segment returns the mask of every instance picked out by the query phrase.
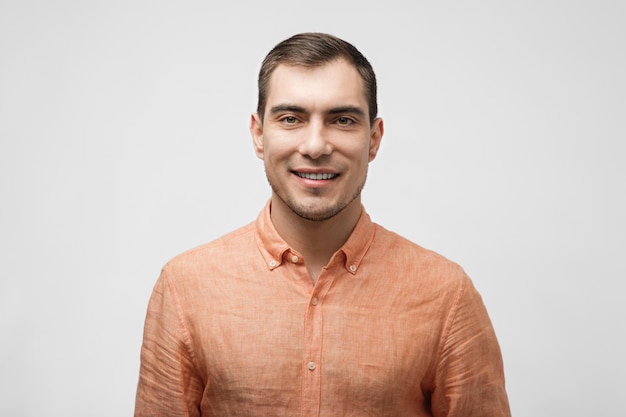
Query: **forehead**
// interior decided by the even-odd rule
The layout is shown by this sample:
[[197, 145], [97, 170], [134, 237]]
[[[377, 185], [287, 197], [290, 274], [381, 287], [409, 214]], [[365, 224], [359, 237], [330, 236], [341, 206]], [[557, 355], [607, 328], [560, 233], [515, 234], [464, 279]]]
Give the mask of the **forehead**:
[[320, 66], [310, 67], [297, 65], [281, 64], [276, 67], [270, 78], [267, 99], [268, 108], [278, 104], [296, 104], [306, 107], [318, 107], [344, 105], [360, 106], [366, 109], [367, 104], [364, 81], [355, 66], [343, 59], [339, 59]]

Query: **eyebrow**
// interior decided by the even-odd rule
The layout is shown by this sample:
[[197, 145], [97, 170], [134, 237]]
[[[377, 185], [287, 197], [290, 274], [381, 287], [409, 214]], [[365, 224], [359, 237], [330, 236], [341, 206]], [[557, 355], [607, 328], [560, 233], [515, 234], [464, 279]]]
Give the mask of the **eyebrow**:
[[284, 104], [280, 104], [275, 106], [270, 109], [270, 113], [273, 114], [283, 112], [306, 113], [306, 111], [303, 107], [295, 105]]
[[351, 114], [356, 115], [361, 117], [365, 117], [365, 112], [359, 107], [354, 106], [350, 106], [348, 105], [330, 109], [327, 114]]
[[[326, 113], [331, 115], [340, 114], [353, 114], [361, 117], [365, 117], [365, 112], [361, 108], [356, 106], [347, 105], [345, 106], [341, 106], [329, 109]], [[306, 109], [300, 106], [296, 105], [285, 104], [281, 104], [275, 106], [270, 109], [270, 113], [274, 114], [282, 112], [307, 113]]]

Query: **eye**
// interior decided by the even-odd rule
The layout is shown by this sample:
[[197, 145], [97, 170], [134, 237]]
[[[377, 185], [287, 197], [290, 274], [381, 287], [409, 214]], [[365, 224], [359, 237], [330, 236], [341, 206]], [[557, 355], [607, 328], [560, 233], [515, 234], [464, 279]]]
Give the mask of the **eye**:
[[288, 125], [295, 125], [298, 121], [298, 119], [294, 116], [284, 116], [280, 121], [285, 124]]
[[352, 119], [347, 117], [340, 117], [336, 119], [336, 123], [339, 125], [344, 126], [349, 126], [355, 123], [356, 122]]

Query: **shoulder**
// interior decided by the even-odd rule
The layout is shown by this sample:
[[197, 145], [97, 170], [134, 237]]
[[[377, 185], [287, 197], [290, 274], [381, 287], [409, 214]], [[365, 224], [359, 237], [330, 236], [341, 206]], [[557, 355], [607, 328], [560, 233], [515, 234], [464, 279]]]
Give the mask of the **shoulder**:
[[395, 267], [400, 271], [404, 271], [403, 275], [411, 277], [419, 277], [434, 284], [452, 284], [457, 287], [467, 285], [469, 279], [462, 267], [457, 263], [434, 251], [426, 248], [396, 233], [376, 224], [375, 236], [371, 249], [376, 257], [382, 257], [381, 262], [390, 267]]
[[220, 265], [226, 265], [231, 264], [231, 258], [241, 259], [250, 256], [250, 252], [256, 250], [254, 222], [242, 227], [212, 241], [192, 248], [175, 256], [164, 265], [162, 273], [172, 276], [190, 275], [195, 271], [199, 272], [217, 268]]

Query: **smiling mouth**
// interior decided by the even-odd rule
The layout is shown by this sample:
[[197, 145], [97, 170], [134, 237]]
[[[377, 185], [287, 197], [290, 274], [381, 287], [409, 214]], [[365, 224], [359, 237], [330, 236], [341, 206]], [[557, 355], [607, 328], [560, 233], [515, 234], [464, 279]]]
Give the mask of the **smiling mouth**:
[[313, 180], [330, 180], [335, 178], [339, 176], [338, 174], [328, 173], [310, 173], [294, 172], [295, 174], [301, 178]]

